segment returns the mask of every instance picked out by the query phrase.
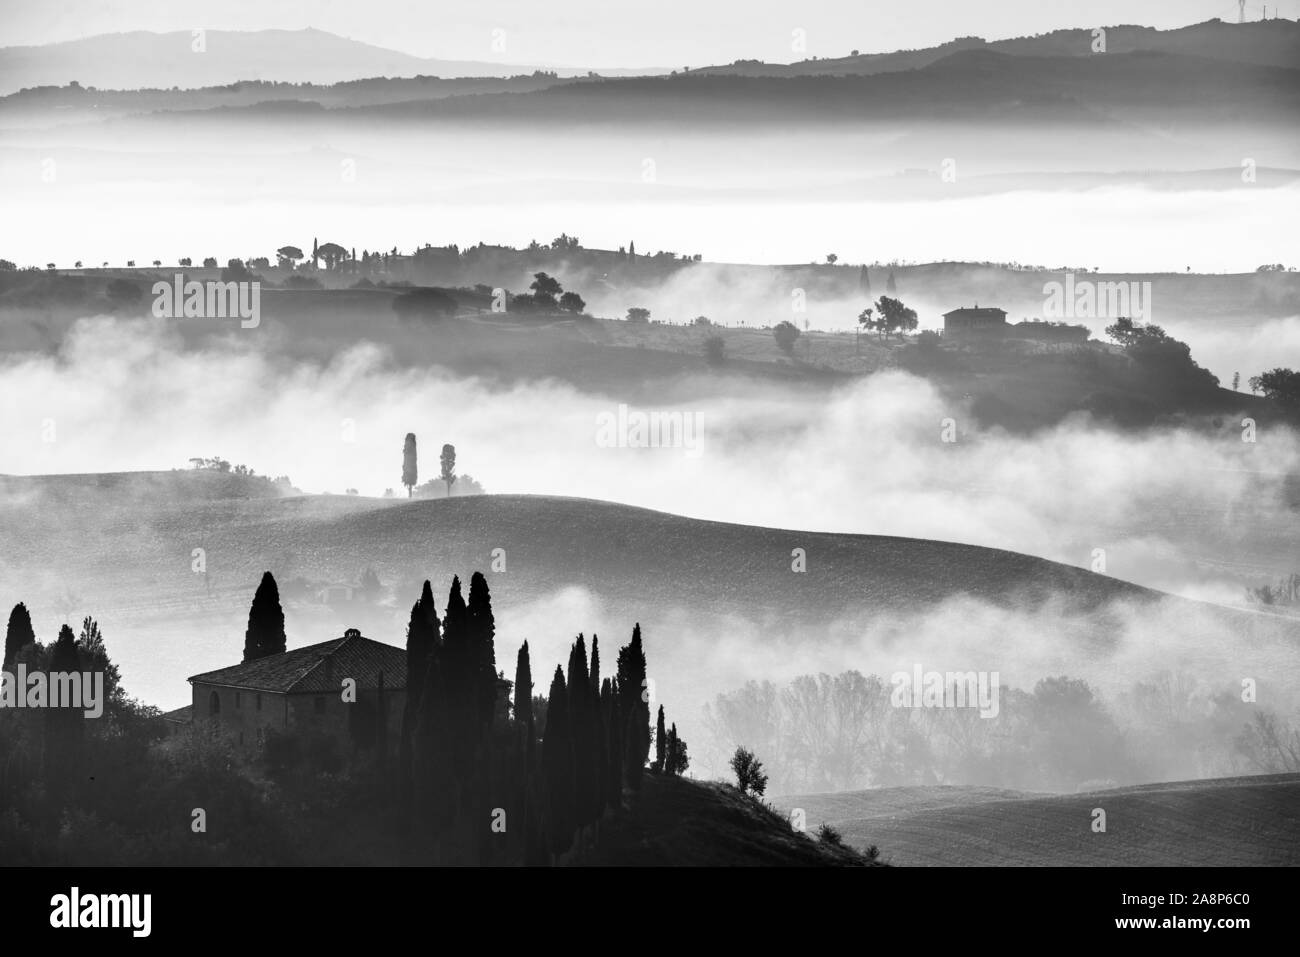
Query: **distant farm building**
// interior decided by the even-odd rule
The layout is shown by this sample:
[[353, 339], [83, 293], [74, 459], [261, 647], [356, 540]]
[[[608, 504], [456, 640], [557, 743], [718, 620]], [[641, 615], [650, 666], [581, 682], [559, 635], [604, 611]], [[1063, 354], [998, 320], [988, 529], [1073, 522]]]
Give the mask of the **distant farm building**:
[[955, 340], [1010, 339], [1029, 340], [1045, 343], [1083, 344], [1089, 339], [1090, 331], [1086, 326], [1036, 320], [1021, 321], [1013, 325], [1007, 322], [1005, 310], [995, 307], [975, 307], [961, 307], [944, 314], [944, 337]]
[[1005, 332], [1007, 328], [1006, 311], [996, 307], [980, 307], [976, 305], [972, 307], [961, 307], [944, 314], [944, 335], [956, 338], [969, 335], [977, 335], [992, 332], [996, 334]]

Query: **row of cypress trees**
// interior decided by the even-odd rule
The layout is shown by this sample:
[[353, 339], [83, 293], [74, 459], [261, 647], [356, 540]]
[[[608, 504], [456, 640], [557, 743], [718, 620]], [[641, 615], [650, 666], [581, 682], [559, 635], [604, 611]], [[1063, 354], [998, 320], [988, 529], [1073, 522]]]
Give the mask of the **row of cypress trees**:
[[[459, 578], [454, 578], [442, 617], [438, 617], [429, 581], [412, 609], [407, 638], [407, 693], [399, 751], [399, 783], [403, 818], [419, 858], [437, 863], [545, 863], [570, 850], [579, 836], [590, 835], [607, 810], [621, 808], [625, 789], [638, 790], [652, 743], [646, 664], [639, 623], [629, 643], [618, 651], [615, 674], [602, 677], [598, 636], [592, 636], [590, 657], [583, 634], [572, 643], [566, 668], [557, 664], [546, 697], [534, 699], [530, 649], [525, 641], [516, 656], [513, 714], [504, 709], [505, 682], [495, 666], [495, 622], [486, 578], [475, 571], [465, 602]], [[654, 768], [679, 774], [686, 769], [684, 741], [676, 766], [657, 760]]]

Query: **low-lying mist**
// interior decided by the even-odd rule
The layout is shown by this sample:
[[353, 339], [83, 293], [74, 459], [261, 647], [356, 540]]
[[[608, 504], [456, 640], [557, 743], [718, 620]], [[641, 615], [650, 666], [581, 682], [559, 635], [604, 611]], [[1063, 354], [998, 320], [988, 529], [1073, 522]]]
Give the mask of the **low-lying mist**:
[[[183, 348], [173, 330], [156, 322], [99, 317], [79, 322], [57, 356], [9, 356], [0, 367], [0, 473], [35, 474], [186, 468], [192, 456], [219, 456], [267, 475], [287, 475], [304, 491], [377, 495], [400, 486], [402, 436], [415, 431], [423, 451], [422, 478], [432, 476], [442, 443], [457, 446], [457, 465], [491, 492], [565, 495], [610, 500], [697, 517], [773, 527], [910, 536], [1000, 547], [1087, 567], [1140, 583], [1203, 597], [1236, 599], [1242, 583], [1293, 571], [1295, 538], [1286, 495], [1300, 452], [1294, 432], [1264, 428], [1248, 443], [1235, 422], [1217, 431], [1175, 429], [1126, 434], [1078, 417], [1028, 437], [984, 429], [964, 405], [948, 401], [924, 380], [899, 372], [880, 373], [825, 392], [737, 379], [721, 397], [706, 378], [674, 380], [654, 406], [621, 410], [616, 400], [549, 381], [501, 385], [444, 368], [398, 369], [381, 345], [362, 342], [323, 365], [283, 360], [260, 351], [255, 334], [209, 339], [203, 351]], [[637, 416], [654, 412], [680, 413], [677, 447], [638, 448]]]

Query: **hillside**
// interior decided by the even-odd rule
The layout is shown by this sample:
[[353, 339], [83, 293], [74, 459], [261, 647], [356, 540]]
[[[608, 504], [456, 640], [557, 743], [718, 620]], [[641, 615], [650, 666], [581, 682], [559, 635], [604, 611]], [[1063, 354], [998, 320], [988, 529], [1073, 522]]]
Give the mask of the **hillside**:
[[[606, 122], [702, 125], [888, 123], [944, 122], [957, 128], [992, 123], [1012, 129], [1030, 125], [1081, 126], [1092, 134], [1133, 134], [1126, 124], [1149, 123], [1167, 132], [1215, 123], [1283, 122], [1300, 114], [1300, 85], [1295, 68], [1220, 61], [1173, 53], [1118, 53], [1086, 58], [1026, 57], [983, 49], [959, 51], [916, 70], [860, 75], [777, 77], [695, 73], [608, 79], [602, 82], [559, 84], [531, 93], [460, 96], [330, 110], [305, 102], [292, 111], [296, 122], [329, 123], [361, 110], [370, 121], [513, 123], [529, 128], [557, 123], [584, 126]], [[284, 114], [290, 105], [283, 103], [199, 113], [166, 115], [173, 118], [225, 120]]]
[[[774, 802], [783, 809], [804, 808], [810, 829], [829, 821], [855, 846], [879, 845], [883, 859], [897, 865], [966, 866], [1295, 866], [1300, 863], [1300, 773], [1152, 784], [1069, 795], [1028, 794], [984, 788], [948, 787], [896, 788], [838, 794], [788, 796]], [[1106, 834], [1091, 832], [1092, 810], [1100, 807], [1106, 811]]]
[[631, 797], [630, 811], [601, 822], [598, 844], [593, 851], [575, 858], [574, 864], [585, 866], [864, 866], [868, 862], [847, 848], [836, 848], [817, 842], [810, 834], [793, 832], [787, 819], [725, 784], [650, 774], [644, 775], [641, 792]]
[[[268, 497], [256, 479], [250, 492], [211, 498], [210, 475], [188, 472], [0, 478], [0, 537], [10, 545], [0, 557], [1, 603], [28, 602], [40, 636], [51, 637], [62, 621], [93, 613], [104, 627], [129, 689], [165, 707], [176, 707], [188, 700], [184, 677], [230, 664], [237, 657], [253, 589], [263, 570], [274, 570], [285, 598], [290, 648], [310, 644], [356, 626], [378, 640], [401, 645], [410, 602], [427, 576], [443, 591], [452, 574], [491, 569], [495, 549], [504, 549], [507, 570], [490, 575], [502, 653], [510, 654], [525, 637], [557, 655], [578, 630], [624, 633], [638, 620], [648, 632], [668, 700], [702, 702], [745, 675], [723, 650], [742, 640], [751, 663], [769, 659], [773, 667], [870, 667], [858, 642], [884, 622], [924, 616], [961, 597], [1016, 615], [1041, 616], [1036, 654], [1104, 656], [1125, 639], [1136, 608], [1160, 609], [1160, 626], [1186, 632], [1186, 654], [1210, 661], [1218, 644], [1200, 645], [1219, 628], [1231, 629], [1237, 662], [1272, 661], [1276, 641], [1295, 641], [1293, 622], [1184, 601], [1086, 570], [1016, 553], [940, 541], [784, 530], [696, 520], [612, 503], [538, 496], [490, 495], [414, 501], [338, 496]], [[334, 582], [354, 582], [367, 566], [375, 569], [385, 589], [380, 601], [331, 606], [316, 598], [317, 589]], [[805, 548], [812, 574], [791, 574], [791, 549]], [[204, 549], [206, 573], [194, 570], [195, 548]]]
[[[1059, 57], [1093, 57], [1094, 28], [1055, 30], [1041, 35], [988, 41], [980, 37], [963, 37], [929, 48], [803, 60], [788, 64], [745, 61], [703, 68], [696, 72], [743, 75], [796, 76], [809, 75], [860, 75], [919, 69], [961, 50], [986, 50], [1018, 56]], [[1105, 25], [1106, 53], [1159, 52], [1176, 53], [1230, 61], [1289, 67], [1300, 61], [1300, 24], [1289, 20], [1267, 20], [1239, 24], [1213, 20], [1169, 30], [1133, 25]]]

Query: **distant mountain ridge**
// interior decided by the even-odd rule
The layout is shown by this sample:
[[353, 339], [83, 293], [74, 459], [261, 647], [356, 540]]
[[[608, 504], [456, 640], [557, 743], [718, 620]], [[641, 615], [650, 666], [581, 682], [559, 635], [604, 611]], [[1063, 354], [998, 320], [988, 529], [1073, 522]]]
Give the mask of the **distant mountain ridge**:
[[[107, 34], [39, 46], [0, 47], [0, 96], [35, 86], [63, 86], [72, 81], [104, 89], [191, 89], [254, 80], [314, 83], [330, 83], [384, 76], [494, 77], [527, 74], [543, 69], [564, 76], [586, 75], [588, 68], [554, 67], [469, 60], [447, 60], [419, 57], [310, 28], [302, 30], [205, 31], [202, 52], [194, 52], [195, 38], [187, 31], [160, 33], [141, 31]], [[652, 75], [668, 71], [657, 68], [603, 71], [603, 75]]]
[[[327, 84], [382, 77], [507, 77], [545, 71], [569, 78], [595, 72], [603, 76], [659, 76], [671, 72], [665, 68], [560, 67], [418, 57], [308, 27], [302, 30], [205, 31], [203, 53], [193, 52], [194, 37], [187, 31], [160, 33], [137, 31], [101, 35], [43, 45], [0, 47], [0, 96], [31, 87], [64, 86], [73, 81], [101, 89], [195, 89], [251, 81]], [[1098, 30], [1104, 30], [1105, 54], [1148, 52], [1175, 54], [1225, 62], [1292, 68], [1300, 64], [1300, 22], [1281, 19], [1236, 24], [1213, 20], [1169, 30], [1133, 25], [1063, 29], [1040, 35], [991, 40], [965, 36], [928, 48], [807, 60], [786, 64], [747, 60], [689, 69], [688, 74], [777, 77], [870, 75], [923, 69], [957, 53], [982, 52], [1053, 59], [1097, 57]]]
[[[962, 51], [987, 51], [1015, 56], [1063, 58], [1142, 52], [1181, 54], [1216, 60], [1292, 68], [1300, 64], [1300, 22], [1282, 19], [1235, 24], [1215, 19], [1171, 30], [1132, 25], [1066, 29], [1035, 36], [988, 41], [979, 37], [962, 37], [933, 47], [874, 54], [806, 60], [788, 64], [771, 64], [758, 61], [739, 61], [690, 71], [696, 73], [766, 76], [866, 75], [920, 69]], [[1104, 30], [1104, 51], [1094, 49], [1102, 36], [1094, 30]]]

